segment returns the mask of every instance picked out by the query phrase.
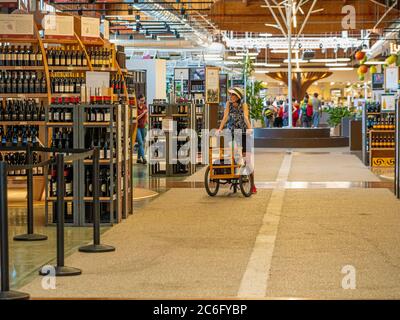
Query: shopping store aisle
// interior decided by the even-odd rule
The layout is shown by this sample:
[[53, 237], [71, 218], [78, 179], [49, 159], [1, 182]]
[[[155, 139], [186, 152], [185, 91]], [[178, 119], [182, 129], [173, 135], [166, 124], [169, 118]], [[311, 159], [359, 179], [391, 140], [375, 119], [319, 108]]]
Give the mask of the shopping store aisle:
[[[256, 181], [275, 181], [279, 171], [284, 157], [285, 152], [270, 152], [266, 150], [259, 150], [255, 149], [254, 166], [256, 174], [255, 177]], [[202, 168], [204, 169], [199, 170], [194, 174], [186, 179], [184, 181], [204, 181], [204, 175], [207, 167]]]
[[[260, 188], [257, 195], [247, 200], [239, 194], [233, 195], [225, 188], [217, 198], [208, 197], [203, 188], [194, 186], [190, 188], [174, 187], [139, 209], [135, 215], [104, 234], [102, 242], [117, 246], [117, 252], [97, 255], [74, 253], [66, 261], [67, 265], [82, 268], [83, 273], [80, 277], [58, 278], [56, 290], [42, 290], [40, 277], [21, 289], [30, 293], [35, 297], [112, 297], [135, 298], [268, 298], [284, 297], [305, 298], [400, 298], [399, 254], [400, 204], [389, 190], [354, 156], [342, 151], [284, 152], [275, 153], [275, 163], [266, 159], [272, 155], [264, 150], [256, 154], [256, 163], [265, 164], [270, 172], [274, 172], [274, 187]], [[342, 289], [343, 270], [345, 266], [355, 267], [356, 290]], [[310, 188], [313, 182], [318, 182], [317, 187]]]
[[[400, 298], [400, 232], [400, 203], [388, 189], [365, 189], [337, 190], [330, 190], [286, 190], [277, 239], [274, 252], [268, 285], [267, 296], [272, 297], [293, 296], [298, 297], [343, 299], [341, 298], [381, 299]], [[346, 274], [342, 273], [342, 269], [347, 266], [354, 267], [356, 290], [346, 290], [342, 289], [342, 281]]]
[[42, 290], [40, 277], [22, 289], [30, 293], [34, 297], [119, 297], [142, 298], [190, 298], [235, 296], [238, 284], [245, 269], [271, 192], [263, 189], [258, 196], [252, 199], [245, 199], [238, 194], [232, 196], [226, 192], [215, 198], [209, 198], [203, 190], [195, 189], [172, 189], [150, 203], [133, 217], [115, 227], [102, 238], [102, 242], [116, 246], [116, 252], [96, 255], [90, 254], [76, 253], [66, 260], [67, 265], [81, 268], [83, 272], [82, 276], [57, 279], [57, 290]]

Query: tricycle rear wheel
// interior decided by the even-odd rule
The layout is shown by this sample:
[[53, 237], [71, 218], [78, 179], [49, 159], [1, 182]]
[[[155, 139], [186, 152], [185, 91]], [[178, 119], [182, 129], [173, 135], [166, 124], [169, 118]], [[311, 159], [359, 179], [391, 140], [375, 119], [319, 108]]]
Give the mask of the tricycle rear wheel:
[[216, 196], [219, 190], [220, 182], [218, 179], [212, 180], [210, 178], [210, 167], [207, 167], [205, 174], [205, 187], [206, 191], [209, 196]]
[[239, 183], [242, 194], [246, 197], [250, 197], [252, 194], [251, 187], [250, 176], [249, 175], [241, 174], [240, 176]]

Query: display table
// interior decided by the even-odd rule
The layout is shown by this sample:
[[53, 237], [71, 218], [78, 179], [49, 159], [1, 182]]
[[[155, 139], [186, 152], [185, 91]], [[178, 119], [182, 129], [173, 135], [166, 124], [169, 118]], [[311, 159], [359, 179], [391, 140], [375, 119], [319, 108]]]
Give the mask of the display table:
[[318, 128], [314, 129], [308, 128], [256, 128], [254, 131], [254, 144], [255, 148], [316, 148], [349, 147], [349, 138], [345, 137], [330, 137], [330, 128]]

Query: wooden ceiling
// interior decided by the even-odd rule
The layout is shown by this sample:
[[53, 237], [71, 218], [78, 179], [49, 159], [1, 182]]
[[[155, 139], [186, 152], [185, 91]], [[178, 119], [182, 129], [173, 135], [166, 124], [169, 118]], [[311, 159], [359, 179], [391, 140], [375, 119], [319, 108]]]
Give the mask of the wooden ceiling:
[[[320, 35], [326, 33], [337, 32], [342, 31], [342, 20], [346, 15], [341, 13], [343, 6], [348, 5], [354, 6], [356, 10], [356, 29], [370, 29], [374, 27], [379, 19], [388, 9], [383, 3], [386, 1], [366, 0], [318, 0], [313, 10], [323, 9], [325, 10], [311, 14], [302, 34], [313, 35]], [[268, 8], [260, 6], [267, 4], [264, 0], [219, 0], [212, 6], [208, 17], [212, 22], [216, 23], [221, 30], [229, 30], [241, 32], [266, 32], [278, 35], [281, 34], [280, 30], [264, 25], [267, 23], [272, 24], [276, 23]], [[376, 28], [382, 28], [387, 27], [389, 23], [399, 17], [400, 4], [391, 11], [390, 11], [385, 18]], [[299, 30], [303, 22], [311, 5], [312, 0], [302, 7], [305, 14], [298, 13], [297, 18], [298, 21], [297, 25]], [[269, 0], [272, 6], [274, 4], [274, 0]], [[276, 4], [281, 1], [275, 0]], [[278, 17], [279, 12], [276, 10]]]

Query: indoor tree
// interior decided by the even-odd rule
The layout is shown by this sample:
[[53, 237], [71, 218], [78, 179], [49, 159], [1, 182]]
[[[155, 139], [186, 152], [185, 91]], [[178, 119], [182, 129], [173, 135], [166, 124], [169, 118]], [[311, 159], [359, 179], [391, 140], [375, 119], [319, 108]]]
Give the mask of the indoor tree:
[[246, 100], [249, 107], [250, 118], [254, 120], [259, 120], [264, 121], [262, 114], [263, 104], [263, 100], [261, 97], [261, 90], [263, 89], [263, 85], [261, 81], [254, 80], [250, 82], [249, 79], [251, 75], [254, 71], [254, 65], [251, 59], [247, 55], [244, 59], [243, 68], [243, 76], [245, 77], [246, 89]]

